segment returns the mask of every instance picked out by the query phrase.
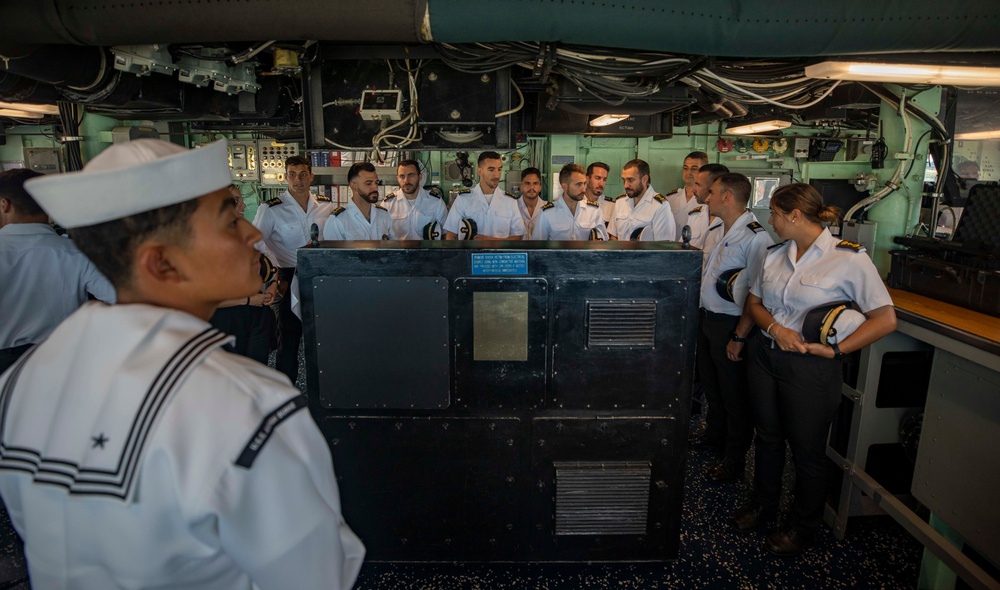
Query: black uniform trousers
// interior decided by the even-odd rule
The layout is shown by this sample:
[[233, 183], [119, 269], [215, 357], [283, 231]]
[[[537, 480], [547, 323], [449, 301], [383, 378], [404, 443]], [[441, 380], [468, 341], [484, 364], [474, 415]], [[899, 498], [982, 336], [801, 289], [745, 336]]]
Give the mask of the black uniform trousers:
[[232, 352], [251, 358], [265, 365], [268, 363], [270, 339], [274, 323], [274, 315], [269, 307], [261, 306], [241, 305], [217, 309], [209, 321], [213, 326], [223, 332], [235, 336], [236, 340], [232, 348]]
[[[278, 339], [276, 362], [276, 369], [287, 376], [294, 386], [298, 376], [298, 357], [299, 345], [302, 338], [302, 327], [301, 320], [291, 311], [291, 292], [290, 288], [279, 302], [277, 311]], [[283, 282], [290, 283], [294, 275], [295, 268], [281, 268], [278, 272], [279, 279]]]
[[724, 450], [724, 460], [737, 471], [742, 468], [753, 437], [753, 422], [750, 408], [745, 361], [730, 361], [726, 355], [726, 347], [740, 317], [715, 313], [702, 309], [697, 348], [697, 370], [708, 404], [706, 420], [705, 442], [710, 446], [716, 446]]
[[747, 358], [750, 395], [757, 435], [755, 457], [754, 500], [766, 509], [778, 511], [785, 455], [785, 440], [789, 442], [795, 471], [794, 498], [789, 524], [796, 527], [817, 528], [822, 524], [827, 488], [829, 461], [826, 455], [829, 428], [839, 406], [843, 384], [841, 361], [811, 355], [785, 352], [771, 345], [772, 340], [759, 333], [750, 342]]

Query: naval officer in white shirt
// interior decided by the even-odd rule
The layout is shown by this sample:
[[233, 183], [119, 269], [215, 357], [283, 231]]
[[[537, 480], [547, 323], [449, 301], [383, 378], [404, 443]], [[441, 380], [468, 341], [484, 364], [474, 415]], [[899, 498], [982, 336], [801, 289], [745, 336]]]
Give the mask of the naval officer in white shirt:
[[375, 166], [368, 162], [361, 162], [351, 165], [348, 174], [348, 181], [353, 195], [345, 207], [336, 207], [328, 219], [322, 233], [324, 240], [388, 240], [395, 239], [390, 214], [386, 208], [378, 204], [379, 192], [379, 181]]
[[648, 163], [640, 159], [635, 159], [624, 164], [622, 172], [622, 179], [625, 190], [625, 194], [618, 198], [615, 204], [615, 210], [607, 229], [612, 240], [643, 240], [670, 241], [674, 240], [677, 232], [673, 216], [665, 197], [657, 193], [650, 184], [650, 171]]
[[608, 240], [599, 204], [595, 201], [585, 199], [587, 179], [583, 168], [575, 164], [567, 164], [560, 170], [559, 179], [562, 192], [559, 198], [543, 206], [540, 218], [531, 237], [534, 240]]
[[[419, 162], [409, 159], [400, 162], [397, 168], [398, 189], [384, 199], [382, 204], [389, 212], [392, 222], [392, 232], [396, 239], [405, 240], [438, 239], [434, 232], [443, 237], [443, 228], [447, 215], [447, 208], [442, 199], [422, 186], [423, 178]], [[428, 224], [437, 224], [430, 228]]]
[[143, 139], [112, 146], [89, 162], [82, 171], [31, 180], [25, 187], [56, 222], [73, 231], [76, 243], [117, 289], [118, 304], [87, 303], [59, 325], [49, 338], [24, 355], [0, 379], [4, 415], [0, 425], [0, 494], [23, 541], [32, 587], [49, 589], [174, 588], [206, 590], [295, 589], [351, 589], [361, 566], [365, 548], [343, 520], [337, 483], [328, 446], [306, 408], [308, 402], [284, 375], [221, 347], [233, 339], [211, 327], [207, 320], [221, 301], [253, 295], [260, 287], [259, 254], [253, 249], [262, 234], [234, 212], [225, 140], [192, 151], [165, 141]]
[[302, 335], [301, 321], [293, 311], [292, 304], [297, 297], [297, 282], [294, 278], [298, 249], [309, 243], [311, 227], [315, 224], [321, 232], [334, 207], [329, 196], [312, 194], [309, 189], [314, 178], [309, 158], [296, 155], [285, 159], [285, 176], [289, 186], [282, 194], [267, 201], [257, 210], [253, 223], [263, 236], [255, 246], [279, 267], [277, 292], [280, 297], [277, 313], [278, 334], [278, 348], [276, 356], [276, 368], [295, 383], [298, 375], [298, 353]]
[[525, 234], [525, 228], [518, 204], [518, 199], [515, 195], [498, 189], [503, 167], [501, 156], [497, 152], [488, 151], [480, 154], [478, 161], [478, 172], [481, 180], [473, 189], [461, 191], [452, 205], [445, 225], [446, 239], [509, 240], [521, 240]]

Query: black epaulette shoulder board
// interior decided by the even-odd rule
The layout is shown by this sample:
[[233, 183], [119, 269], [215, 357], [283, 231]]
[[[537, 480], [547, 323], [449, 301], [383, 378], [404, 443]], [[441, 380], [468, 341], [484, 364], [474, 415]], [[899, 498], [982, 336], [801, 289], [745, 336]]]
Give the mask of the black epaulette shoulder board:
[[397, 195], [394, 193], [393, 193], [389, 195], [383, 200], [388, 201], [394, 199]]
[[597, 201], [595, 200], [588, 200], [586, 201], [587, 205], [594, 207], [599, 207], [599, 205]]
[[665, 197], [660, 194], [656, 194], [653, 198], [655, 200], [661, 203], [665, 202], [666, 201], [666, 197]]
[[337, 216], [344, 212], [346, 209], [341, 206], [337, 206], [331, 213], [331, 215]]
[[458, 191], [458, 194], [466, 194], [471, 193], [471, 189], [465, 188], [467, 189], [462, 189]]
[[439, 199], [443, 198], [440, 192], [436, 190], [428, 190], [427, 193], [430, 196]]
[[627, 193], [623, 193], [614, 198], [616, 199], [616, 200], [627, 196]]
[[746, 226], [755, 233], [758, 233], [764, 230], [763, 226], [757, 221], [753, 221]]
[[517, 196], [509, 192], [506, 192], [505, 190], [504, 194], [509, 197], [516, 199], [518, 198]]
[[266, 201], [266, 204], [270, 207], [281, 205], [284, 202], [279, 198], [281, 197], [275, 197]]
[[689, 214], [699, 213], [703, 210], [703, 206], [699, 206], [695, 208], [691, 210], [690, 210]]
[[781, 242], [772, 245], [767, 248], [767, 250], [775, 249], [788, 243], [789, 239]]
[[374, 206], [378, 209], [380, 209], [384, 211], [389, 211], [385, 207], [380, 204], [375, 204]]
[[332, 202], [331, 197], [328, 196], [323, 194], [317, 194], [316, 196], [316, 200], [320, 202]]
[[840, 249], [844, 249], [851, 250], [855, 252], [865, 252], [865, 247], [859, 243], [846, 240], [842, 240], [837, 244], [836, 248]]
[[555, 207], [554, 203], [550, 202], [549, 202], [542, 206], [541, 210], [547, 210]]
[[719, 228], [724, 226], [724, 224], [722, 223], [718, 223], [708, 228], [708, 231], [712, 231]]
[[604, 200], [614, 203], [617, 199], [619, 197], [606, 196], [608, 195], [604, 196]]
[[669, 193], [668, 192], [668, 196], [680, 193], [682, 190], [682, 188], [678, 188], [673, 191]]

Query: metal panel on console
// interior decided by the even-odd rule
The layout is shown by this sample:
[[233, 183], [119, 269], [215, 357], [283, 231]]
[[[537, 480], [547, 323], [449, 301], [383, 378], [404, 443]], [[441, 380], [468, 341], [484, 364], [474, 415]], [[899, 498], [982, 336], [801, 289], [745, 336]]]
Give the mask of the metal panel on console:
[[337, 472], [345, 520], [368, 547], [367, 560], [487, 561], [523, 558], [521, 543], [526, 525], [517, 508], [520, 502], [521, 421], [517, 418], [496, 416], [475, 418], [448, 417], [350, 416], [324, 418], [320, 423], [330, 445]]
[[477, 408], [525, 409], [538, 406], [544, 398], [546, 378], [546, 352], [548, 287], [545, 278], [466, 278], [455, 279], [453, 304], [455, 333], [455, 353], [456, 405]]
[[697, 285], [685, 280], [568, 279], [558, 281], [553, 293], [552, 406], [564, 409], [611, 410], [626, 408], [666, 410], [676, 411], [683, 392], [685, 368], [693, 364], [693, 347], [684, 343], [691, 341], [696, 319], [689, 316], [689, 309], [696, 309], [688, 299], [697, 295]]
[[[448, 280], [438, 277], [326, 277], [313, 279], [317, 360], [320, 403], [326, 408], [343, 408], [440, 409], [449, 406], [450, 374], [448, 336]], [[369, 372], [356, 369], [365, 366], [374, 367]], [[353, 368], [337, 372], [337, 367]]]

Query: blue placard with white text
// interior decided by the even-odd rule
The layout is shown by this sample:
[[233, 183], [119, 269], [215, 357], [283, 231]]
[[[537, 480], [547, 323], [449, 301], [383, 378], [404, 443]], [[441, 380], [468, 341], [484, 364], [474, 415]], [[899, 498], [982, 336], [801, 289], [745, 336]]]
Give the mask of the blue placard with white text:
[[485, 253], [481, 254], [472, 254], [472, 275], [494, 275], [507, 276], [528, 274], [528, 258], [527, 253]]

